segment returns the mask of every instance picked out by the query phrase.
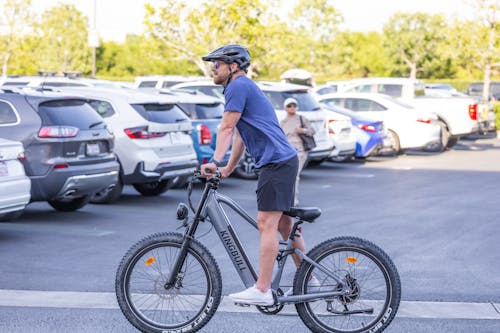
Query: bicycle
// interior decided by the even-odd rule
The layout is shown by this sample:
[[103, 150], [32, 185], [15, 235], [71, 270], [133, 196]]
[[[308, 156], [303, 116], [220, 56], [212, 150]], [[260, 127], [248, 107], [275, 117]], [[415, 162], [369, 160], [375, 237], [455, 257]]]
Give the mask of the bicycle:
[[[257, 222], [251, 217], [233, 200], [217, 191], [221, 180], [219, 172], [207, 180], [196, 173], [188, 187], [188, 205], [180, 203], [177, 208], [177, 218], [185, 229], [184, 234], [168, 232], [154, 234], [144, 238], [131, 247], [122, 259], [117, 271], [115, 285], [118, 303], [122, 312], [130, 323], [142, 332], [195, 332], [207, 324], [216, 311], [221, 300], [222, 284], [219, 267], [211, 253], [195, 236], [199, 222], [210, 222], [217, 233], [244, 285], [249, 288], [256, 282], [257, 276], [224, 210], [226, 205], [257, 229]], [[306, 254], [291, 246], [300, 224], [311, 223], [322, 213], [319, 208], [304, 208], [294, 207], [284, 214], [296, 218], [290, 237], [280, 242], [276, 272], [271, 284], [274, 301], [273, 306], [257, 306], [260, 312], [271, 315], [279, 313], [285, 304], [294, 304], [301, 320], [312, 332], [382, 332], [394, 318], [398, 309], [401, 295], [401, 284], [396, 267], [384, 251], [369, 241], [354, 237], [339, 237], [327, 240], [314, 247]], [[299, 254], [302, 261], [294, 276], [293, 295], [285, 295], [279, 285], [287, 257], [293, 253]], [[191, 198], [193, 181], [205, 180], [204, 188], [197, 208], [193, 206]], [[314, 275], [320, 282], [320, 286], [310, 287], [307, 282]], [[189, 218], [189, 208], [194, 213], [194, 217]]]

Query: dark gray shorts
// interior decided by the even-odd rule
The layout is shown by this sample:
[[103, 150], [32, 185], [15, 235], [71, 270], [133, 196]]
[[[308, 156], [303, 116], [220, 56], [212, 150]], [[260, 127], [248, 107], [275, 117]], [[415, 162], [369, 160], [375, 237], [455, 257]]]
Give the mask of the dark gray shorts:
[[256, 170], [259, 178], [256, 193], [257, 195], [258, 211], [287, 211], [294, 205], [294, 198], [295, 184], [298, 168], [298, 159], [296, 155], [290, 159], [286, 161], [278, 163], [267, 164]]

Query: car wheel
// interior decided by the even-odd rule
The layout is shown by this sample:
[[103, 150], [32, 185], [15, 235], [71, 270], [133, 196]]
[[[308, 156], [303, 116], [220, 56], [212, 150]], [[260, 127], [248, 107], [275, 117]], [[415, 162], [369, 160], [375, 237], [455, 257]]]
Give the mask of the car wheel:
[[141, 194], [145, 196], [157, 196], [167, 191], [169, 187], [169, 180], [162, 180], [162, 181], [143, 183], [139, 183], [133, 184], [133, 187]]
[[304, 166], [318, 166], [323, 163], [326, 159], [319, 159], [317, 160], [308, 160], [307, 164]]
[[247, 151], [246, 150], [243, 158], [242, 158], [237, 166], [234, 170], [234, 174], [238, 177], [246, 179], [257, 179], [258, 177], [255, 171], [255, 162], [253, 158], [251, 157]]
[[179, 176], [175, 177], [170, 180], [170, 188], [179, 189], [185, 188], [187, 184], [189, 177], [188, 175], [182, 175], [184, 176]]
[[92, 196], [90, 202], [96, 204], [106, 204], [114, 202], [118, 200], [121, 195], [123, 190], [123, 186], [124, 186], [121, 180], [118, 180], [118, 181], [115, 185], [111, 190], [107, 190], [107, 189], [97, 193]]
[[458, 138], [451, 138], [449, 140], [448, 139], [447, 148], [451, 148], [457, 144], [458, 142]]
[[388, 130], [388, 134], [390, 139], [391, 145], [391, 147], [395, 154], [397, 154], [401, 153], [401, 149], [400, 142], [398, 135], [393, 131], [392, 130]]
[[68, 212], [74, 211], [79, 209], [86, 205], [90, 200], [90, 195], [86, 196], [70, 200], [48, 200], [49, 205], [50, 205], [55, 209], [59, 211]]
[[447, 126], [444, 122], [440, 121], [439, 120], [438, 124], [441, 128], [441, 139], [440, 143], [442, 152], [443, 151], [447, 149], [450, 138], [450, 134]]
[[20, 210], [11, 212], [8, 213], [0, 214], [0, 222], [6, 222], [14, 220], [20, 217], [24, 211], [25, 210]]

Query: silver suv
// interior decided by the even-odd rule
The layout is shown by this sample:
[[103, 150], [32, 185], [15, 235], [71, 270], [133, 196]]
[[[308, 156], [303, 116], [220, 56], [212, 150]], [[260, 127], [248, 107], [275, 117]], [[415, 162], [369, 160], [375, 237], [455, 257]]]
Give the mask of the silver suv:
[[192, 174], [198, 166], [198, 162], [191, 137], [191, 121], [176, 104], [177, 100], [174, 96], [146, 94], [139, 91], [85, 87], [87, 88], [59, 88], [67, 92], [77, 93], [86, 97], [94, 110], [103, 117], [105, 122], [113, 128], [115, 135], [115, 150], [120, 166], [120, 175], [118, 184], [110, 191], [104, 191], [95, 195], [92, 201], [96, 203], [111, 203], [120, 197], [124, 185], [131, 184], [141, 194], [147, 196], [154, 196], [159, 195], [167, 191], [173, 178]]

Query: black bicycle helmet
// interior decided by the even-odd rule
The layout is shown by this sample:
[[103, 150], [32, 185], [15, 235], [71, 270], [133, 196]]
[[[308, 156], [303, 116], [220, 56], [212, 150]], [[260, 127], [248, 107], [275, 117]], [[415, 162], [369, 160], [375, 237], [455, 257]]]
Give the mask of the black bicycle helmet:
[[236, 44], [232, 44], [228, 45], [225, 45], [216, 49], [212, 51], [207, 55], [201, 58], [204, 61], [214, 61], [218, 60], [222, 61], [226, 63], [237, 63], [241, 70], [246, 71], [250, 64], [250, 55], [246, 47]]

